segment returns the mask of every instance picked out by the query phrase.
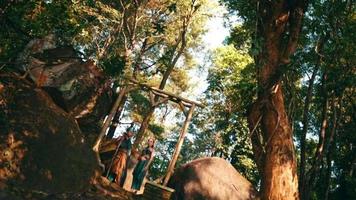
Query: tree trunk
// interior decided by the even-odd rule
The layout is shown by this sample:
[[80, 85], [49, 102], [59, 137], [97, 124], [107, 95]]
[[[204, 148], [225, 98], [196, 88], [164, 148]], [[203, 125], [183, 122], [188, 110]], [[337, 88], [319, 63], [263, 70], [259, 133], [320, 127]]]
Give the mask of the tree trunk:
[[[136, 133], [136, 138], [133, 146], [136, 148], [141, 144], [144, 137], [144, 134], [148, 127], [151, 119], [153, 115], [156, 108], [153, 104], [159, 100], [159, 97], [156, 95], [154, 98], [154, 102], [151, 102], [150, 110], [148, 112], [145, 116], [142, 122], [139, 130], [137, 134]], [[159, 89], [163, 90], [170, 75], [173, 70], [174, 66], [175, 66], [176, 62], [175, 63], [171, 63], [168, 68], [165, 72], [162, 79], [160, 84]]]
[[303, 121], [302, 119], [303, 127], [300, 142], [301, 145], [300, 162], [299, 192], [301, 193], [304, 191], [305, 179], [305, 168], [306, 158], [305, 153], [306, 155], [305, 149], [306, 149], [305, 145], [306, 139], [306, 135], [308, 130], [309, 120], [308, 114], [309, 112], [310, 102], [312, 97], [312, 93], [314, 81], [318, 70], [318, 66], [315, 66], [313, 73], [309, 81], [309, 83], [305, 100], [304, 108], [303, 113]]
[[[256, 162], [262, 178], [261, 187], [261, 199], [282, 200], [299, 199], [297, 169], [297, 165], [296, 161], [291, 128], [285, 108], [281, 82], [281, 77], [286, 66], [290, 61], [289, 57], [295, 52], [297, 45], [303, 17], [307, 3], [306, 1], [296, 1], [292, 7], [288, 7], [290, 1], [260, 1], [257, 19], [257, 38], [261, 39], [262, 45], [260, 52], [256, 57], [257, 73], [258, 84], [259, 90], [257, 99], [249, 113], [248, 119]], [[262, 136], [258, 136], [259, 131], [255, 131], [256, 128], [260, 129]], [[256, 138], [262, 138], [262, 140], [256, 140]]]
[[315, 183], [315, 178], [319, 170], [318, 170], [324, 154], [326, 139], [327, 119], [328, 101], [328, 97], [326, 87], [327, 74], [324, 72], [322, 79], [322, 83], [324, 98], [322, 113], [321, 120], [321, 124], [319, 136], [319, 139], [312, 166], [308, 173], [306, 177], [306, 181], [308, 181], [306, 184], [302, 193], [302, 199], [306, 199], [304, 200], [310, 199], [310, 195], [311, 191], [312, 190]]
[[[186, 35], [189, 22], [192, 16], [191, 15], [189, 19], [184, 20], [182, 30], [179, 37], [177, 42], [172, 51], [169, 63], [167, 65], [167, 69], [163, 75], [162, 79], [160, 83], [159, 88], [161, 90], [163, 90], [171, 73], [172, 73], [173, 69], [186, 48]], [[145, 117], [136, 136], [135, 142], [134, 143], [133, 148], [136, 148], [141, 144], [144, 137], [144, 134], [147, 128], [155, 110], [156, 106], [152, 105], [148, 113]], [[159, 100], [159, 96], [155, 96], [154, 100], [155, 101], [150, 104], [154, 104]], [[180, 46], [178, 50], [177, 49], [180, 44]], [[175, 55], [176, 50], [177, 54]]]
[[155, 109], [155, 107], [153, 106], [151, 106], [149, 111], [148, 112], [145, 116], [142, 122], [139, 130], [137, 134], [136, 133], [136, 138], [134, 143], [133, 145], [134, 149], [138, 148], [140, 144], [141, 144], [144, 137], [144, 134], [147, 129], [149, 125], [149, 123], [154, 113]]
[[292, 134], [289, 121], [285, 111], [284, 102], [282, 91], [278, 83], [276, 93], [271, 96], [258, 101], [258, 105], [266, 102], [261, 111], [262, 117], [261, 126], [264, 142], [262, 146], [263, 155], [262, 165], [258, 168], [264, 170], [261, 172], [262, 176], [261, 191], [262, 199], [299, 199], [298, 190], [298, 181], [296, 169], [296, 161], [292, 138]]
[[[153, 105], [154, 104], [159, 100], [159, 97], [156, 95], [154, 99], [154, 102], [151, 102], [150, 110], [148, 112], [141, 123], [140, 129], [136, 135], [136, 137], [135, 141], [133, 145], [134, 148], [139, 148], [137, 147], [141, 144], [144, 137], [145, 132], [147, 129], [149, 125], [151, 119], [157, 106]], [[173, 69], [175, 65], [174, 63], [174, 65], [170, 65], [170, 66], [166, 71], [162, 79], [160, 84], [159, 89], [163, 90], [166, 84], [166, 82]]]
[[333, 122], [329, 140], [327, 150], [327, 168], [325, 185], [324, 198], [324, 200], [328, 200], [330, 188], [331, 176], [331, 167], [332, 155], [334, 151], [335, 147], [335, 140], [334, 140], [337, 129], [340, 122], [341, 116], [337, 114], [337, 110], [335, 97], [333, 97], [332, 101], [334, 102], [332, 103], [333, 109]]
[[[331, 174], [331, 165], [333, 149], [334, 149], [333, 146], [335, 145], [331, 144], [330, 145], [330, 149], [329, 147], [326, 159], [327, 157], [327, 167], [326, 171], [325, 190], [323, 193], [324, 193], [324, 200], [328, 200], [330, 190]], [[334, 123], [333, 128], [334, 129], [336, 125]], [[333, 130], [332, 135], [334, 132]]]
[[[328, 152], [327, 157], [327, 169], [326, 176], [325, 187], [324, 196], [324, 200], [328, 200], [330, 190], [331, 174], [331, 153], [333, 152], [330, 152], [330, 155]], [[328, 150], [331, 151], [331, 149]]]
[[318, 59], [309, 82], [306, 99], [305, 100], [304, 108], [303, 113], [303, 122], [302, 120], [303, 127], [301, 135], [300, 144], [301, 144], [300, 165], [300, 171], [299, 188], [299, 192], [303, 194], [305, 189], [306, 183], [306, 176], [305, 172], [306, 162], [306, 155], [305, 149], [306, 135], [308, 130], [309, 122], [308, 112], [309, 112], [310, 103], [312, 96], [313, 85], [317, 74], [318, 68], [319, 68], [322, 61], [322, 57], [320, 56], [322, 52], [323, 47], [326, 40], [328, 39], [329, 35], [325, 35], [319, 39], [317, 44], [315, 48], [315, 51], [318, 57]]
[[[156, 94], [154, 100], [155, 101], [150, 103], [152, 104], [149, 111], [148, 112], [145, 116], [142, 122], [139, 130], [136, 136], [136, 138], [133, 146], [136, 148], [141, 144], [144, 137], [144, 134], [148, 127], [151, 119], [154, 113], [156, 106], [152, 105], [160, 99], [159, 98]], [[162, 79], [160, 84], [159, 89], [163, 90], [170, 75], [178, 59], [176, 59], [176, 61], [170, 64], [168, 68], [165, 72]], [[183, 49], [181, 54], [180, 52], [179, 57], [183, 52]]]

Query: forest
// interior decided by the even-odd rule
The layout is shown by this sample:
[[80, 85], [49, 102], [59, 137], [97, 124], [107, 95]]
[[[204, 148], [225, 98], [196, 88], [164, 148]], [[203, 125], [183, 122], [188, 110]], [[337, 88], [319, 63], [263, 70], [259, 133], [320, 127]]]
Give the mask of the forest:
[[[95, 200], [118, 199], [141, 200], [147, 199], [198, 200], [245, 200], [252, 199], [275, 200], [356, 200], [356, 133], [355, 115], [356, 101], [356, 74], [355, 45], [356, 19], [355, 0], [103, 0], [0, 0], [0, 199], [18, 200], [27, 199], [91, 199]], [[208, 45], [220, 39], [217, 45]]]

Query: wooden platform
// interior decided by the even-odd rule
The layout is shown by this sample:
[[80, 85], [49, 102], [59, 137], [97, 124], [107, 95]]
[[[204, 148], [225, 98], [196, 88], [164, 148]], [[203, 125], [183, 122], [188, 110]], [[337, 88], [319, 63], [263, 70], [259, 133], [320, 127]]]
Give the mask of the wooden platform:
[[145, 185], [145, 189], [143, 194], [141, 200], [167, 200], [171, 199], [172, 194], [174, 193], [174, 189], [163, 186], [150, 181], [147, 181]]
[[106, 195], [108, 195], [112, 197], [115, 197], [115, 199], [122, 200], [170, 200], [171, 197], [174, 192], [174, 189], [166, 187], [150, 181], [147, 181], [144, 187], [144, 191], [142, 195], [137, 195], [131, 192], [125, 190], [115, 183], [110, 182], [109, 180], [104, 177], [101, 177], [97, 179], [97, 183], [101, 185], [105, 190]]

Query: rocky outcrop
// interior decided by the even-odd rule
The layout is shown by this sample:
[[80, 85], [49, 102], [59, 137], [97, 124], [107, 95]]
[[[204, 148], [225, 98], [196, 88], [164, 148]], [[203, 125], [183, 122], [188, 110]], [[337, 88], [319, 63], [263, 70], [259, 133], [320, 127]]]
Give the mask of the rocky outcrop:
[[[60, 47], [39, 51], [37, 46], [35, 53], [27, 53], [27, 58], [22, 58], [28, 61], [25, 67], [32, 81], [39, 87], [45, 90], [52, 98], [55, 103], [78, 121], [79, 126], [88, 139], [89, 143], [93, 143], [97, 135], [100, 131], [101, 122], [109, 111], [112, 101], [112, 91], [110, 86], [111, 82], [109, 78], [105, 76], [99, 68], [91, 60], [83, 61], [79, 54], [71, 47]], [[29, 49], [34, 49], [29, 47]]]
[[[36, 39], [30, 42], [18, 58], [15, 73], [0, 73], [0, 199], [37, 199], [35, 195], [44, 197], [55, 196], [72, 196], [68, 199], [76, 199], [71, 195], [88, 194], [88, 186], [92, 188], [98, 175], [98, 169], [96, 157], [92, 149], [92, 145], [99, 133], [102, 122], [111, 107], [112, 101], [111, 80], [97, 67], [93, 61], [83, 59], [81, 55], [71, 47], [56, 47], [55, 36], [51, 35], [42, 39]], [[24, 76], [17, 74], [24, 72]]]
[[50, 193], [72, 192], [84, 190], [88, 187], [91, 179], [97, 166], [94, 153], [86, 142], [85, 136], [81, 132], [79, 127], [74, 118], [53, 102], [52, 98], [40, 88], [36, 87], [33, 83], [22, 79], [10, 74], [0, 74], [0, 182], [0, 190], [9, 187], [15, 186], [19, 188]]

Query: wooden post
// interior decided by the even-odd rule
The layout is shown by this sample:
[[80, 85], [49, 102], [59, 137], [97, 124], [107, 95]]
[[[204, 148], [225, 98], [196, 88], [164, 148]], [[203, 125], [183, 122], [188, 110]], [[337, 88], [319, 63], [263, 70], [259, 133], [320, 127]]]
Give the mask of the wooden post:
[[168, 167], [167, 173], [164, 179], [163, 185], [166, 186], [170, 178], [173, 173], [174, 168], [182, 147], [183, 143], [188, 127], [190, 120], [191, 120], [193, 111], [195, 107], [195, 104], [191, 104], [193, 105], [190, 107], [188, 115], [187, 115], [182, 129], [177, 143], [173, 154], [172, 159]]
[[112, 120], [112, 122], [110, 126], [109, 127], [108, 132], [106, 136], [107, 139], [112, 139], [114, 135], [116, 129], [120, 121], [120, 118], [125, 104], [127, 99], [127, 97], [125, 94], [123, 98], [122, 98], [117, 110]]
[[102, 139], [105, 135], [106, 131], [108, 128], [123, 98], [126, 95], [127, 89], [128, 91], [127, 86], [124, 86], [120, 91], [119, 95], [116, 100], [105, 122], [97, 139], [93, 147], [94, 152], [96, 152], [97, 156], [98, 163], [101, 164], [101, 163], [99, 155], [99, 147]]

